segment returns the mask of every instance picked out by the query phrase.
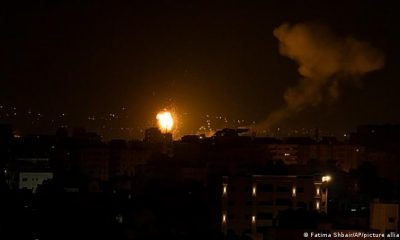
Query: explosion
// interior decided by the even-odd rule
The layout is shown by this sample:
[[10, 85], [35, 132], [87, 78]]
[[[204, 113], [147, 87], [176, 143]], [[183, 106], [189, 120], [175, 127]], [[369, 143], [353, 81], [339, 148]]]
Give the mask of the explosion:
[[165, 133], [167, 133], [171, 131], [173, 127], [174, 123], [173, 117], [169, 111], [164, 110], [164, 111], [158, 113], [156, 117], [157, 121], [158, 119], [158, 124], [161, 131]]

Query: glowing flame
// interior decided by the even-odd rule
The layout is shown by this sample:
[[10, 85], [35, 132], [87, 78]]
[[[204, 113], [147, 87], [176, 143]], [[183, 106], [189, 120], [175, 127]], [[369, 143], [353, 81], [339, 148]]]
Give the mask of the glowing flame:
[[168, 132], [172, 130], [174, 123], [174, 121], [170, 112], [166, 111], [161, 111], [163, 112], [159, 112], [156, 117], [157, 118], [159, 127], [162, 132]]

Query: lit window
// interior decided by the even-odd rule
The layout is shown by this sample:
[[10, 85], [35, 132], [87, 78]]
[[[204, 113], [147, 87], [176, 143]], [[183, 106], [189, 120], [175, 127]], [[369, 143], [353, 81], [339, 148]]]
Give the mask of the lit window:
[[252, 195], [255, 196], [256, 196], [256, 186], [253, 186], [252, 191]]
[[328, 176], [323, 176], [322, 178], [322, 182], [330, 182], [331, 180], [331, 176], [327, 175]]
[[292, 190], [292, 197], [296, 197], [296, 187], [293, 187]]
[[223, 187], [223, 195], [226, 195], [227, 193], [227, 184], [224, 184]]
[[320, 210], [320, 202], [318, 200], [316, 203], [316, 210]]
[[226, 223], [226, 214], [224, 213], [222, 217], [222, 222], [225, 223]]
[[256, 216], [253, 215], [252, 218], [252, 223], [254, 224], [256, 221]]
[[316, 195], [319, 196], [320, 194], [320, 187], [317, 187], [316, 190]]

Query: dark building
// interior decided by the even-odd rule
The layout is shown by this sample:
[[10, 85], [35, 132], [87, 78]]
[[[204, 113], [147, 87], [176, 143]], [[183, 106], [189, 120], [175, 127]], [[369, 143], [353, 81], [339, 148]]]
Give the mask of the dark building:
[[7, 182], [11, 190], [12, 189], [26, 189], [36, 193], [38, 187], [45, 181], [53, 178], [53, 173], [50, 167], [49, 158], [19, 158], [12, 162], [5, 171]]
[[7, 124], [0, 124], [0, 169], [4, 169], [5, 165], [9, 162], [11, 158], [10, 154], [13, 140], [13, 130], [11, 125]]
[[170, 133], [162, 133], [159, 129], [159, 128], [154, 127], [152, 128], [146, 129], [145, 132], [144, 142], [152, 144], [167, 143], [171, 143], [172, 141], [172, 134]]
[[266, 233], [268, 228], [279, 226], [279, 216], [284, 210], [291, 209], [304, 209], [305, 211], [328, 212], [328, 184], [330, 180], [330, 176], [313, 175], [304, 176], [284, 175], [253, 175], [246, 177], [223, 177], [221, 189], [222, 197], [221, 220], [221, 229], [225, 233], [232, 229], [236, 234], [250, 233], [254, 237], [259, 237]]
[[364, 125], [358, 126], [356, 132], [352, 133], [350, 137], [350, 142], [363, 145], [370, 148], [386, 148], [394, 144], [400, 144], [400, 125], [391, 125]]

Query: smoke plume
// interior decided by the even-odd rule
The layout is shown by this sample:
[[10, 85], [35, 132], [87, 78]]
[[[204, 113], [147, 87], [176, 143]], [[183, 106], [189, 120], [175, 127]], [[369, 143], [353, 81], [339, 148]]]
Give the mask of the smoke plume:
[[356, 81], [369, 72], [381, 69], [384, 65], [384, 57], [383, 53], [366, 42], [357, 40], [352, 37], [341, 38], [335, 35], [325, 26], [319, 24], [309, 23], [301, 23], [292, 25], [285, 23], [274, 29], [273, 33], [279, 42], [279, 50], [281, 55], [286, 56], [295, 61], [299, 64], [298, 71], [301, 77], [297, 85], [291, 87], [286, 90], [283, 97], [286, 103], [286, 106], [276, 111], [272, 112], [264, 123], [257, 127], [258, 129], [265, 128], [269, 128], [288, 117], [309, 107], [318, 105], [325, 99], [329, 99], [334, 100], [338, 98], [340, 93], [340, 87], [347, 82]]

